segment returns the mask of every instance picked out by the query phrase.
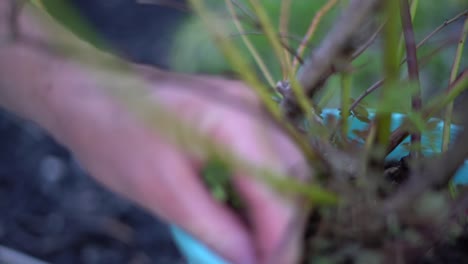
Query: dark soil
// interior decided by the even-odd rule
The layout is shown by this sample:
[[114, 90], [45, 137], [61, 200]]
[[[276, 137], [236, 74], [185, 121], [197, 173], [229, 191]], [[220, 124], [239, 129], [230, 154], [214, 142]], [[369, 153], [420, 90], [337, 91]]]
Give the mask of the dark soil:
[[0, 112], [0, 245], [52, 263], [72, 263], [100, 264], [139, 263], [174, 264], [183, 263], [165, 225], [139, 208], [109, 192], [97, 184], [83, 171], [70, 154], [34, 125], [20, 120], [4, 112]]

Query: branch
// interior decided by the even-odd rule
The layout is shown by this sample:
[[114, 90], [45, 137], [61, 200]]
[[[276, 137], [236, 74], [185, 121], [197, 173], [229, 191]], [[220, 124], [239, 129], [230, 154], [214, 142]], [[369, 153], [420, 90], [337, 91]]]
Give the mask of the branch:
[[418, 47], [424, 44], [437, 33], [448, 25], [456, 21], [461, 18], [466, 17], [468, 16], [468, 10], [466, 10], [453, 17], [452, 19], [444, 21], [444, 22], [430, 33], [422, 40], [420, 42], [418, 45]]
[[[310, 98], [319, 90], [331, 75], [337, 71], [335, 66], [349, 63], [352, 55], [359, 47], [369, 39], [369, 33], [375, 31], [369, 28], [373, 28], [377, 17], [377, 13], [381, 0], [351, 0], [349, 6], [343, 13], [330, 32], [324, 39], [315, 52], [313, 52], [298, 74], [297, 79], [299, 83], [305, 90], [306, 95]], [[288, 91], [283, 91], [283, 104], [285, 114], [290, 118], [294, 119], [303, 114], [297, 104], [297, 99], [290, 88]]]
[[[420, 48], [423, 45], [437, 33], [441, 31], [444, 28], [454, 22], [455, 22], [461, 18], [467, 17], [468, 15], [468, 11], [466, 10], [457, 15], [451, 19], [444, 21], [443, 23], [430, 33], [422, 40], [417, 44], [416, 48]], [[350, 108], [350, 111], [354, 109], [365, 97], [380, 87], [383, 83], [383, 78], [375, 83], [370, 87], [354, 101]], [[405, 58], [402, 63], [406, 62], [406, 58]], [[370, 42], [372, 38], [373, 37], [368, 41]], [[358, 51], [357, 54], [355, 55], [359, 55]], [[361, 49], [358, 50], [361, 51]]]
[[[318, 10], [313, 19], [311, 23], [296, 52], [298, 56], [302, 57], [306, 47], [309, 42], [310, 38], [311, 38], [316, 30], [319, 23], [324, 15], [331, 10], [331, 9], [337, 2], [337, 0], [330, 0], [323, 6]], [[294, 59], [293, 63], [292, 68], [293, 66], [293, 70], [295, 73], [298, 67], [298, 61]]]

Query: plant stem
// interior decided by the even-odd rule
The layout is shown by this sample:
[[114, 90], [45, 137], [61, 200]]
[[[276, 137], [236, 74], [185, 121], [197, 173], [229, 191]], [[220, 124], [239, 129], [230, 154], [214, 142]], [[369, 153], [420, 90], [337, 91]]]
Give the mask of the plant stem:
[[259, 0], [249, 0], [252, 6], [256, 16], [257, 16], [261, 26], [280, 64], [283, 73], [289, 72], [286, 64], [282, 46], [278, 38], [278, 35], [275, 30], [272, 24], [268, 15]]
[[[405, 41], [408, 74], [410, 81], [415, 82], [417, 86], [417, 91], [412, 97], [412, 103], [411, 101], [413, 111], [419, 111], [422, 105], [421, 92], [419, 76], [419, 68], [418, 63], [416, 46], [413, 29], [412, 20], [412, 14], [411, 16], [408, 0], [400, 0], [400, 8], [404, 39]], [[420, 143], [421, 139], [421, 132], [416, 132], [411, 135], [411, 143], [416, 145]], [[411, 151], [412, 157], [416, 158], [420, 156], [421, 152], [415, 149]], [[417, 5], [417, 0], [414, 0], [412, 4]]]
[[194, 10], [200, 17], [224, 54], [226, 58], [244, 81], [251, 87], [254, 89], [266, 109], [273, 119], [278, 125], [283, 127], [285, 131], [295, 143], [309, 161], [315, 160], [317, 155], [302, 135], [290, 124], [284, 121], [283, 116], [277, 104], [272, 100], [269, 92], [257, 78], [253, 70], [239, 51], [228, 38], [224, 38], [224, 29], [219, 27], [223, 26], [215, 20], [216, 19], [204, 5], [202, 0], [190, 0], [191, 5], [193, 6]]
[[230, 0], [231, 2], [232, 3], [246, 15], [251, 20], [254, 25], [258, 25], [258, 21], [256, 17], [252, 11], [250, 10], [245, 6], [237, 0]]
[[348, 120], [350, 112], [348, 109], [349, 109], [349, 98], [351, 98], [351, 90], [352, 78], [350, 74], [344, 71], [341, 75], [341, 129], [341, 133], [342, 139], [344, 143], [347, 138], [349, 126], [348, 125]]
[[[245, 35], [241, 35], [241, 37], [244, 43], [256, 62], [268, 83], [271, 88], [275, 88], [275, 83], [273, 78], [270, 72], [266, 66], [264, 62], [255, 48], [250, 41]], [[236, 27], [239, 32], [243, 32], [244, 30], [242, 24], [241, 24], [232, 4], [231, 0], [225, 0], [226, 4], [231, 15], [234, 23]]]
[[468, 10], [465, 10], [457, 15], [451, 19], [447, 20], [435, 29], [430, 33], [422, 40], [420, 42], [418, 45], [418, 47], [424, 44], [437, 33], [448, 25], [454, 22], [463, 17], [465, 17], [465, 19], [468, 15]]
[[[464, 24], [460, 37], [456, 51], [455, 58], [452, 65], [449, 82], [452, 83], [456, 78], [459, 68], [463, 51], [464, 46], [468, 33], [468, 18], [466, 18]], [[443, 131], [442, 148], [442, 153], [448, 150], [450, 139], [450, 129], [452, 120], [453, 106], [453, 101], [447, 105], [445, 114]]]
[[[385, 100], [386, 96], [390, 89], [395, 88], [397, 81], [399, 71], [398, 48], [398, 41], [399, 29], [398, 25], [399, 9], [398, 2], [391, 0], [386, 0], [384, 4], [384, 9], [386, 13], [387, 22], [384, 26], [384, 40], [383, 59], [385, 79], [381, 96], [381, 100]], [[391, 124], [391, 113], [389, 112], [378, 110], [375, 118], [377, 142], [379, 148], [385, 148], [387, 145], [389, 140]]]
[[[284, 0], [282, 1], [281, 2], [281, 8], [279, 26], [279, 34], [281, 35], [285, 34], [286, 36], [289, 32], [289, 24], [290, 12], [292, 1], [293, 0]], [[291, 58], [290, 54], [288, 50], [285, 50], [285, 60], [287, 64], [287, 68], [290, 69], [291, 67]], [[284, 43], [289, 47], [289, 43], [287, 39], [286, 39]], [[284, 79], [288, 78], [286, 77], [288, 76], [283, 76]]]
[[[329, 12], [333, 6], [337, 3], [337, 0], [329, 0], [326, 4], [321, 7], [315, 15], [305, 35], [296, 52], [296, 53], [299, 57], [303, 57], [304, 52], [306, 47], [316, 30], [318, 25], [325, 14]], [[293, 69], [293, 73], [296, 73], [299, 66], [299, 61], [295, 58], [292, 65]]]
[[[268, 16], [264, 9], [258, 0], [249, 0], [253, 7], [255, 12], [258, 17], [263, 30], [273, 49], [279, 61], [280, 61], [283, 72], [292, 73], [291, 69], [287, 69], [284, 60], [283, 51], [280, 40], [277, 33], [276, 33]], [[313, 121], [314, 119], [315, 112], [312, 105], [308, 100], [308, 98], [305, 94], [303, 89], [296, 80], [292, 78], [290, 81], [290, 85], [294, 94], [298, 101], [300, 107], [302, 111], [306, 116], [307, 120]]]
[[[411, 25], [413, 21], [415, 16], [419, 1], [420, 0], [413, 0], [411, 1], [411, 5], [412, 6], [408, 7], [410, 15], [409, 14]], [[404, 54], [405, 37], [403, 33], [403, 36], [400, 37], [398, 49], [398, 58], [402, 58]], [[401, 0], [400, 0], [400, 4], [401, 2]], [[409, 3], [405, 4], [408, 5], [408, 4]], [[406, 0], [408, 1], [410, 0]]]

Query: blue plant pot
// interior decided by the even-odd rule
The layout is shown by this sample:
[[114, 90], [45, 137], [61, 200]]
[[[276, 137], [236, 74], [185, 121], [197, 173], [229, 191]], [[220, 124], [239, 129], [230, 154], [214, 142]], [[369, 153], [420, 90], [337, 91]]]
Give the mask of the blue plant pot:
[[[228, 264], [228, 262], [224, 260], [202, 243], [191, 236], [175, 225], [171, 225], [170, 229], [174, 239], [183, 256], [185, 257], [189, 264]], [[427, 147], [430, 143], [429, 136], [436, 139], [433, 143], [437, 144], [424, 149], [425, 154], [429, 155], [439, 149], [440, 151], [443, 126], [443, 122], [439, 122], [436, 129], [430, 135], [424, 134], [422, 137], [422, 145]], [[464, 166], [458, 170], [454, 180], [455, 184], [459, 184], [468, 185], [468, 161], [465, 161]], [[357, 118], [351, 117], [349, 118], [350, 126], [349, 131], [356, 130], [362, 130], [366, 128], [367, 124], [358, 120]], [[390, 159], [397, 159], [407, 155], [408, 151], [401, 144], [387, 157]], [[392, 115], [392, 130], [397, 128], [403, 121], [404, 115], [396, 113]], [[325, 109], [322, 115], [333, 115], [338, 117], [340, 112], [336, 109]], [[461, 128], [453, 125], [451, 128], [452, 139]], [[402, 143], [409, 142], [408, 138]], [[353, 138], [352, 132], [349, 138]], [[374, 116], [371, 112], [371, 118]]]

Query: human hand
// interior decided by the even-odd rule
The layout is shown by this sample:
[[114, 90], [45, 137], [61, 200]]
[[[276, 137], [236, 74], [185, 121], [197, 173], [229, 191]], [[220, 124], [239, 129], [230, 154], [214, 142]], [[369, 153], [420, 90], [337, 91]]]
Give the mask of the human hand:
[[[245, 202], [249, 226], [245, 225], [235, 213], [213, 199], [201, 180], [200, 172], [206, 160], [188, 152], [153, 130], [129, 111], [124, 105], [101, 89], [100, 84], [77, 68], [59, 67], [59, 76], [52, 86], [50, 100], [54, 119], [52, 133], [71, 149], [81, 163], [99, 181], [113, 190], [129, 198], [158, 216], [181, 227], [231, 262], [240, 264], [257, 263], [297, 263], [302, 228], [290, 228], [298, 213], [298, 207], [291, 201], [276, 194], [266, 185], [241, 171], [234, 171], [234, 185]], [[149, 88], [149, 97], [169, 111], [188, 123], [195, 129], [225, 146], [240, 158], [257, 166], [270, 168], [284, 174], [293, 167], [302, 169], [296, 170], [299, 177], [306, 177], [305, 163], [300, 153], [279, 128], [263, 117], [259, 102], [253, 93], [241, 82], [214, 78], [165, 73], [146, 67], [137, 67]], [[130, 75], [107, 74], [110, 84], [126, 83]]]

